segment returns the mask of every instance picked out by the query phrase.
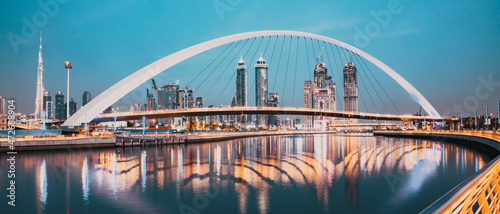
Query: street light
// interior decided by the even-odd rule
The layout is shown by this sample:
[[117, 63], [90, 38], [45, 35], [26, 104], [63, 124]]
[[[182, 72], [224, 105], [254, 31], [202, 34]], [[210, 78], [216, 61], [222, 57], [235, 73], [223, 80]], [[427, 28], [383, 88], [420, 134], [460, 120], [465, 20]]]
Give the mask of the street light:
[[67, 118], [65, 119], [68, 119], [70, 117], [69, 112], [69, 96], [70, 98], [69, 93], [69, 69], [72, 69], [72, 61], [65, 61], [65, 67], [67, 70], [67, 100], [66, 98], [67, 102]]

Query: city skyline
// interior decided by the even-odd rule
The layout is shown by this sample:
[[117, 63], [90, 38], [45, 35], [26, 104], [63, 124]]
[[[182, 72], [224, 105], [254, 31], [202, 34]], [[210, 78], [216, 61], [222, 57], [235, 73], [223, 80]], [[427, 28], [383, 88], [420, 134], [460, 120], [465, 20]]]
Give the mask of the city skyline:
[[[45, 87], [49, 92], [64, 91], [65, 85], [65, 75], [61, 63], [66, 60], [74, 60], [76, 67], [72, 70], [70, 95], [76, 100], [85, 90], [97, 95], [105, 89], [132, 72], [162, 57], [193, 44], [229, 34], [252, 30], [271, 29], [289, 29], [306, 31], [332, 37], [359, 47], [364, 45], [356, 42], [357, 29], [363, 30], [365, 25], [377, 20], [371, 13], [387, 10], [387, 2], [369, 3], [370, 10], [362, 9], [361, 5], [353, 3], [348, 11], [337, 11], [337, 15], [319, 16], [307, 10], [310, 6], [298, 2], [285, 7], [283, 11], [241, 22], [256, 5], [246, 2], [231, 7], [244, 13], [230, 12], [223, 13], [223, 21], [216, 10], [206, 10], [201, 16], [207, 20], [194, 17], [180, 23], [164, 22], [174, 29], [181, 29], [176, 34], [168, 33], [167, 40], [160, 38], [161, 30], [156, 33], [148, 32], [150, 36], [140, 42], [126, 42], [132, 39], [142, 36], [144, 32], [135, 32], [116, 41], [116, 35], [98, 36], [108, 31], [102, 27], [116, 24], [107, 20], [100, 25], [95, 26], [96, 19], [89, 19], [93, 15], [106, 16], [104, 12], [93, 6], [78, 5], [81, 3], [71, 2], [66, 5], [61, 5], [58, 13], [48, 19], [47, 24], [37, 30], [44, 30], [44, 53]], [[475, 96], [475, 89], [485, 81], [496, 82], [500, 81], [499, 72], [495, 72], [499, 65], [493, 56], [500, 46], [497, 38], [492, 35], [498, 35], [498, 15], [490, 14], [499, 9], [498, 2], [487, 2], [482, 5], [471, 3], [454, 4], [453, 7], [464, 14], [453, 13], [448, 16], [440, 16], [442, 23], [433, 23], [430, 14], [439, 14], [437, 9], [429, 10], [427, 16], [419, 15], [419, 21], [411, 18], [428, 5], [412, 2], [400, 1], [402, 12], [393, 14], [387, 26], [380, 29], [379, 35], [370, 38], [370, 43], [361, 48], [392, 67], [411, 83], [443, 114], [452, 109], [450, 115], [459, 116], [453, 108], [454, 104], [461, 105], [464, 112], [472, 115], [473, 111], [466, 110], [463, 106], [468, 96]], [[33, 36], [18, 46], [17, 53], [12, 47], [9, 37], [10, 33], [22, 36], [23, 16], [30, 18], [42, 8], [37, 5], [33, 5], [13, 15], [10, 11], [0, 19], [4, 23], [12, 21], [13, 25], [2, 27], [4, 38], [1, 42], [3, 60], [0, 64], [2, 79], [9, 79], [8, 83], [0, 86], [1, 95], [8, 98], [17, 98], [19, 112], [30, 114], [34, 112], [33, 100], [35, 100], [36, 56], [38, 49], [38, 35]], [[168, 70], [159, 75], [160, 80], [180, 80], [183, 86], [190, 80], [177, 75], [178, 71], [183, 69], [194, 70], [207, 60], [208, 53], [199, 56], [195, 62], [190, 61]], [[287, 13], [301, 6], [302, 13], [313, 14], [301, 21], [291, 24], [284, 23], [277, 18], [282, 13]], [[486, 100], [479, 100], [478, 114], [484, 114], [484, 106], [495, 107], [500, 89], [495, 88]], [[125, 13], [135, 9], [136, 4], [128, 2], [112, 9], [116, 17], [126, 20]], [[194, 30], [208, 32], [202, 35], [189, 33], [179, 26], [187, 24], [204, 22], [213, 23]], [[87, 23], [69, 23], [64, 20], [72, 17], [71, 12], [82, 15]], [[476, 30], [474, 34], [456, 30], [455, 20], [463, 20], [463, 26]], [[413, 104], [403, 104], [404, 113], [418, 111], [417, 105]], [[113, 56], [100, 57], [98, 52], [111, 45], [119, 48], [106, 50], [104, 54]], [[81, 37], [82, 29], [96, 34], [85, 39]], [[17, 8], [24, 5], [20, 3], [8, 2], [6, 8]], [[82, 13], [69, 5], [88, 8], [90, 13]], [[206, 103], [215, 104], [214, 97], [204, 97]], [[141, 54], [132, 59], [129, 54], [142, 50]], [[128, 32], [121, 23], [117, 23], [115, 30], [123, 29]], [[175, 12], [167, 4], [159, 8]], [[146, 25], [163, 23], [154, 19]], [[290, 14], [290, 20], [298, 19], [299, 15]], [[67, 26], [64, 31], [58, 30], [57, 25]], [[179, 3], [178, 7], [186, 7], [190, 3]], [[26, 86], [11, 91], [17, 84]], [[453, 38], [446, 36], [450, 32], [456, 32]], [[140, 94], [145, 94], [146, 86], [133, 92], [145, 90]], [[132, 21], [131, 27], [138, 27], [137, 22]], [[244, 22], [246, 27], [234, 28]], [[438, 53], [448, 49], [446, 56]], [[462, 47], [456, 47], [457, 40], [461, 42]], [[213, 8], [212, 4], [198, 5]], [[291, 100], [283, 98], [286, 105]], [[434, 3], [433, 6], [438, 6], [445, 3]], [[139, 10], [144, 9], [145, 4], [141, 4]], [[454, 82], [461, 82], [459, 88]], [[444, 93], [448, 99], [441, 99]], [[159, 45], [154, 49], [151, 44]], [[481, 47], [482, 51], [473, 51]], [[270, 73], [270, 82], [274, 76]], [[91, 76], [103, 77], [97, 79]], [[443, 82], [446, 77], [449, 81]]]

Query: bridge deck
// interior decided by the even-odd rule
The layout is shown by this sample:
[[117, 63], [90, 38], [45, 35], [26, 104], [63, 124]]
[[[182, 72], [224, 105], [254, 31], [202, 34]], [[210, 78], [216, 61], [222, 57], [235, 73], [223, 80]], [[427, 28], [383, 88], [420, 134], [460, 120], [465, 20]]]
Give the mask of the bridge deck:
[[315, 109], [297, 108], [292, 108], [288, 107], [284, 108], [276, 107], [226, 107], [222, 108], [193, 108], [182, 110], [158, 110], [134, 112], [118, 112], [106, 114], [103, 114], [95, 118], [92, 122], [99, 122], [114, 121], [116, 117], [116, 121], [133, 120], [139, 120], [145, 117], [146, 119], [167, 118], [199, 116], [222, 115], [249, 115], [256, 114], [279, 115], [292, 115], [315, 116], [320, 116], [344, 118], [378, 120], [401, 121], [421, 121], [425, 120], [429, 121], [436, 120], [457, 121], [459, 118], [435, 118], [428, 116], [400, 115], [366, 113], [355, 112], [333, 111]]

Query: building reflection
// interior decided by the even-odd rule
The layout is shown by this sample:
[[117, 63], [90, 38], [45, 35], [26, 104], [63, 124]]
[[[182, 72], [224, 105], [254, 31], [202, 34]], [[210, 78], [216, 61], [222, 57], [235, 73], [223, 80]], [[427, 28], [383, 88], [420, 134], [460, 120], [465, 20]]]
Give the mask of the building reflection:
[[[175, 197], [179, 202], [185, 193], [195, 194], [219, 194], [223, 192], [235, 192], [240, 213], [246, 213], [254, 206], [259, 213], [268, 213], [272, 189], [289, 190], [301, 188], [312, 188], [315, 192], [315, 196], [326, 212], [332, 209], [329, 205], [335, 191], [339, 191], [348, 202], [354, 204], [360, 200], [360, 180], [373, 177], [396, 177], [409, 174], [399, 185], [393, 196], [399, 200], [418, 191], [435, 173], [447, 173], [445, 164], [450, 163], [460, 172], [470, 169], [477, 171], [485, 165], [483, 156], [471, 150], [452, 145], [423, 140], [376, 137], [360, 135], [332, 135], [280, 136], [253, 138], [202, 144], [125, 148], [67, 153], [61, 152], [43, 156], [35, 155], [23, 157], [23, 161], [27, 169], [36, 168], [37, 172], [36, 181], [40, 207], [43, 214], [49, 196], [47, 189], [47, 170], [64, 175], [61, 171], [76, 169], [81, 173], [77, 182], [81, 182], [81, 199], [84, 204], [90, 204], [89, 195], [96, 193], [109, 194], [114, 201], [121, 204], [131, 212], [146, 212], [149, 202], [142, 197], [141, 192], [150, 191], [158, 192], [168, 188], [175, 190]], [[70, 182], [70, 177], [60, 176], [66, 182]], [[70, 194], [69, 185], [66, 185], [66, 194]], [[339, 185], [345, 188], [332, 188]]]

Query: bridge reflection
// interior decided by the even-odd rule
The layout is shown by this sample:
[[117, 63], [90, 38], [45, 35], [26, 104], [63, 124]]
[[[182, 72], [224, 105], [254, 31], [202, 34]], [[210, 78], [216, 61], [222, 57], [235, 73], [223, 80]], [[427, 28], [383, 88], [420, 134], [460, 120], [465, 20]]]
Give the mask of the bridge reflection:
[[[332, 211], [331, 198], [338, 195], [349, 204], [356, 204], [365, 200], [366, 196], [359, 195], [369, 187], [376, 191], [382, 188], [391, 189], [389, 198], [393, 203], [408, 200], [417, 192], [426, 181], [434, 178], [435, 174], [447, 173], [450, 167], [461, 173], [467, 168], [481, 169], [487, 160], [473, 151], [461, 148], [454, 145], [422, 140], [377, 137], [375, 141], [372, 136], [328, 135], [317, 135], [313, 136], [280, 136], [245, 139], [214, 143], [156, 147], [115, 149], [92, 151], [58, 152], [47, 155], [30, 155], [22, 158], [27, 168], [37, 170], [36, 182], [39, 209], [43, 210], [50, 199], [48, 192], [55, 181], [47, 183], [47, 171], [58, 174], [60, 180], [71, 181], [71, 185], [81, 185], [80, 190], [76, 190], [82, 202], [87, 205], [95, 203], [89, 195], [105, 194], [108, 198], [131, 212], [157, 212], [157, 201], [144, 199], [141, 192], [152, 192], [175, 195], [175, 200], [170, 202], [169, 209], [177, 209], [177, 203], [189, 204], [196, 195], [210, 195], [216, 197], [220, 194], [231, 192], [236, 194], [239, 212], [245, 213], [254, 206], [261, 213], [268, 213], [270, 204], [271, 196], [277, 190], [288, 192], [300, 189], [309, 189], [314, 191], [316, 200], [326, 212]], [[364, 180], [378, 179], [382, 185], [370, 187], [363, 186]], [[80, 173], [78, 179], [70, 178], [69, 171], [74, 175]], [[66, 185], [57, 188], [65, 188], [68, 193], [70, 186]], [[163, 193], [167, 189], [175, 192]]]

